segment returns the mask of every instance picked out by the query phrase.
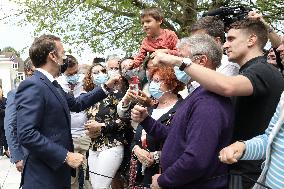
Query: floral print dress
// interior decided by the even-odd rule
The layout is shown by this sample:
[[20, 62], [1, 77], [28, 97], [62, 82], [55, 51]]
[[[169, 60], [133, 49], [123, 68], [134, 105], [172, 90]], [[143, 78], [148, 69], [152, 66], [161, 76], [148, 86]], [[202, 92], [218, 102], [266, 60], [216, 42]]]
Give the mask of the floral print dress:
[[96, 106], [91, 108], [87, 112], [87, 116], [89, 120], [93, 119], [101, 123], [105, 123], [106, 127], [102, 127], [101, 135], [95, 139], [92, 139], [92, 151], [103, 151], [116, 146], [129, 144], [131, 142], [133, 135], [132, 127], [130, 125], [130, 120], [128, 119], [119, 118], [117, 111], [117, 106], [120, 100], [121, 100], [125, 93], [118, 91], [108, 95], [108, 97], [103, 100], [99, 103], [98, 108]]

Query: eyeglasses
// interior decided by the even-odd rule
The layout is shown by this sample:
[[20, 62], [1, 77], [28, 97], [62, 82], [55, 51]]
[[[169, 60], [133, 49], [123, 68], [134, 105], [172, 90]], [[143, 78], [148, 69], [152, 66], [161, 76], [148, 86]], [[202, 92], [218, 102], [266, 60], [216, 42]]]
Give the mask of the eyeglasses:
[[204, 55], [202, 54], [196, 54], [192, 56], [192, 60], [194, 61], [199, 59]]

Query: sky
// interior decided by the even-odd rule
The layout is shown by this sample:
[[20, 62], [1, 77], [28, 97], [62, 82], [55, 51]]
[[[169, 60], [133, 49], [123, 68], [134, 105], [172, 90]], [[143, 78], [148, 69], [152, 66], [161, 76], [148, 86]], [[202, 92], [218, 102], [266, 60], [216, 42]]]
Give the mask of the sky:
[[[0, 49], [1, 49], [5, 47], [10, 46], [14, 48], [18, 51], [22, 51], [25, 47], [27, 49], [21, 53], [21, 56], [24, 61], [28, 56], [28, 51], [27, 47], [32, 43], [33, 39], [33, 35], [32, 35], [34, 28], [32, 25], [28, 25], [24, 27], [21, 27], [17, 26], [16, 21], [18, 19], [14, 19], [14, 21], [8, 21], [0, 20]], [[7, 0], [0, 0], [0, 18], [2, 18], [13, 11], [13, 8], [17, 8], [18, 6], [14, 3], [10, 2]]]
[[[12, 17], [12, 19], [8, 20], [1, 20], [1, 18], [5, 17], [5, 16], [15, 12], [15, 10], [19, 8], [19, 5], [15, 4], [15, 3], [8, 0], [0, 0], [0, 45], [0, 49], [3, 49], [5, 47], [10, 46], [17, 50], [17, 51], [21, 53], [21, 57], [24, 61], [28, 56], [28, 50], [33, 41], [34, 37], [33, 33], [35, 29], [35, 28], [32, 24], [28, 24], [24, 26], [18, 26], [17, 21], [21, 20], [20, 19], [16, 17]], [[93, 53], [91, 49], [87, 47], [84, 51], [81, 52], [81, 56], [75, 53], [71, 54], [73, 55], [78, 59], [79, 63], [82, 63], [91, 64], [94, 57], [99, 56], [104, 56], [102, 55], [97, 55]], [[72, 47], [65, 45], [64, 46], [65, 50], [67, 50]], [[106, 56], [113, 53], [114, 52], [109, 52], [107, 51], [105, 56]], [[122, 52], [118, 51], [118, 54]]]

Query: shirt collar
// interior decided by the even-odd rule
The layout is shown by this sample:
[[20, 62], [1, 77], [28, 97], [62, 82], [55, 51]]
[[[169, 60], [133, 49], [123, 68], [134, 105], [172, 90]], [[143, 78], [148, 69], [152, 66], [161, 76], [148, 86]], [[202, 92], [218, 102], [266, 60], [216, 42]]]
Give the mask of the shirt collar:
[[258, 63], [264, 63], [266, 62], [266, 58], [263, 56], [260, 56], [253, 58], [245, 63], [244, 65], [240, 67], [239, 73], [241, 74], [244, 70], [253, 64]]
[[193, 81], [187, 86], [188, 88], [188, 93], [190, 94], [194, 92], [196, 88], [197, 89], [200, 85], [198, 82], [194, 81]]
[[41, 68], [37, 68], [35, 69], [45, 75], [48, 79], [49, 80], [51, 81], [49, 82], [53, 82], [55, 80], [53, 76], [48, 72], [45, 70]]
[[165, 34], [165, 30], [163, 29], [162, 29], [160, 34], [159, 34], [157, 38], [149, 37], [148, 38], [153, 41], [155, 41], [163, 39]]

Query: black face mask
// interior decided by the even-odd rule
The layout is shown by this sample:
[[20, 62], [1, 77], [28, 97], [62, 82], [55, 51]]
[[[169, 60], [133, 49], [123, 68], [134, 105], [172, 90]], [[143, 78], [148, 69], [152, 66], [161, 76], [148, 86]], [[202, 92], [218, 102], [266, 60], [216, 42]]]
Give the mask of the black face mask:
[[67, 70], [68, 64], [68, 60], [66, 59], [63, 60], [63, 65], [60, 65], [60, 72], [63, 73]]

